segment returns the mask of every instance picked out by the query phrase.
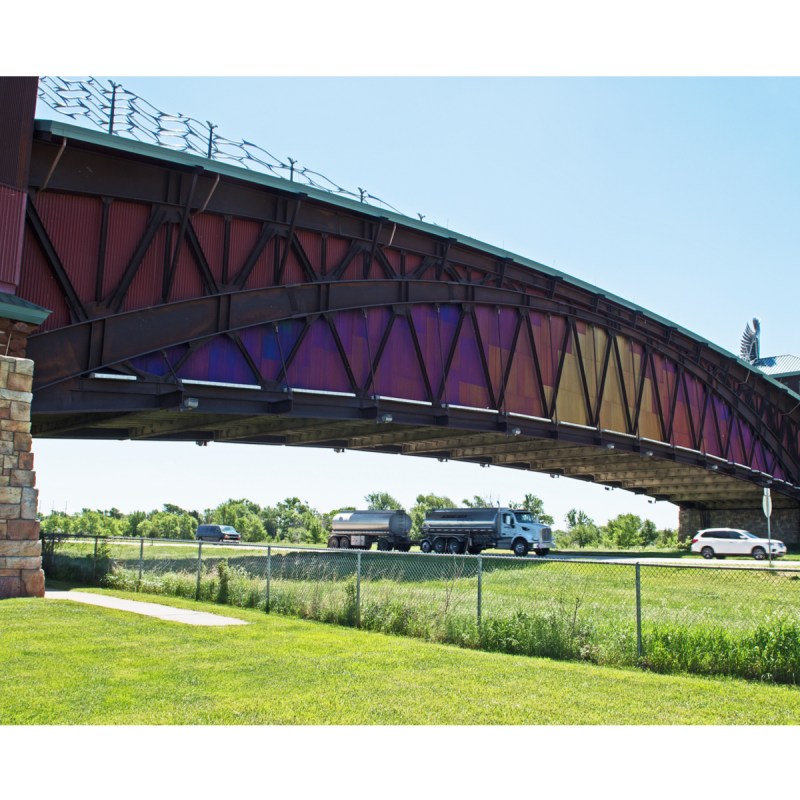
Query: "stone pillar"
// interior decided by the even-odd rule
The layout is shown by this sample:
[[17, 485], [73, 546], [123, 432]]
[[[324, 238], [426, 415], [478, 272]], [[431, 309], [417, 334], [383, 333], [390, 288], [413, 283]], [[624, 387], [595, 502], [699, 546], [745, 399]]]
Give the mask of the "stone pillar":
[[0, 458], [2, 462], [0, 473], [0, 598], [44, 596], [44, 574], [42, 570], [41, 546], [37, 516], [37, 496], [30, 431], [33, 367], [33, 360], [0, 355]]

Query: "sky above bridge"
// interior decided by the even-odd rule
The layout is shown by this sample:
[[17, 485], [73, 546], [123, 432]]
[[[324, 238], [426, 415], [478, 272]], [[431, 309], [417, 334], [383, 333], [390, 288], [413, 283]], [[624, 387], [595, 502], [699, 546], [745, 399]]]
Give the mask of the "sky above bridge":
[[[120, 74], [111, 70], [93, 75], [116, 81], [157, 108], [214, 123], [220, 136], [254, 142], [285, 160], [289, 157], [353, 191], [363, 188], [403, 212], [564, 271], [659, 314], [736, 354], [745, 325], [756, 315], [762, 323], [761, 355], [800, 353], [795, 315], [800, 163], [800, 81], [796, 78], [526, 77], [133, 77], [130, 69]], [[41, 511], [117, 506], [123, 510], [155, 508], [167, 502], [202, 510], [231, 497], [245, 497], [266, 505], [295, 494], [323, 511], [346, 504], [360, 506], [367, 492], [388, 491], [409, 507], [420, 492], [446, 495], [457, 502], [477, 494], [505, 504], [533, 492], [561, 526], [569, 508], [580, 507], [599, 522], [629, 510], [672, 528], [677, 524], [677, 507], [618, 491], [532, 473], [399, 457], [217, 444], [201, 449], [191, 444], [57, 442], [37, 440], [36, 457]], [[69, 121], [40, 103], [39, 116]]]

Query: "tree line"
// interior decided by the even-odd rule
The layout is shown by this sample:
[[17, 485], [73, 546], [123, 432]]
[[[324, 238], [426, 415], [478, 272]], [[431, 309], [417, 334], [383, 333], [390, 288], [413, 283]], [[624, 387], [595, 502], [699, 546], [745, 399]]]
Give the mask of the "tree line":
[[[332, 519], [337, 513], [356, 510], [349, 506], [322, 513], [297, 497], [289, 497], [271, 506], [263, 506], [246, 499], [229, 499], [211, 510], [187, 510], [169, 503], [157, 510], [124, 513], [115, 508], [100, 510], [86, 508], [71, 514], [54, 511], [40, 519], [42, 533], [79, 534], [93, 536], [118, 536], [175, 539], [193, 539], [199, 524], [229, 524], [241, 533], [243, 541], [325, 545], [330, 532]], [[653, 522], [633, 514], [622, 514], [599, 526], [583, 510], [571, 509], [566, 515], [564, 529], [554, 529], [555, 546], [564, 549], [624, 549], [644, 547], [678, 547], [677, 531], [669, 529], [659, 530]], [[420, 494], [408, 512], [412, 520], [412, 536], [418, 535], [427, 511], [459, 506], [448, 497], [431, 494]], [[509, 507], [527, 510], [540, 522], [554, 527], [554, 518], [545, 512], [542, 499], [527, 493], [521, 501], [508, 503]], [[387, 492], [374, 492], [365, 496], [364, 508], [371, 510], [401, 510], [403, 505]], [[492, 497], [473, 496], [462, 500], [460, 507], [487, 507], [499, 505]]]

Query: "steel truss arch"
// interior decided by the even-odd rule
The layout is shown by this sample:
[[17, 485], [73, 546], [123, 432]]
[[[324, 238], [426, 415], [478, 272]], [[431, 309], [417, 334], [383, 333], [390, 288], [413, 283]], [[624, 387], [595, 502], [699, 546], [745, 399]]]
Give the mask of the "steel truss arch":
[[[706, 503], [769, 483], [795, 504], [800, 497], [800, 397], [748, 365], [656, 315], [549, 268], [433, 226], [275, 180], [256, 177], [153, 147], [132, 148], [106, 137], [48, 123], [38, 127], [32, 155], [21, 295], [54, 311], [42, 332], [30, 338], [28, 354], [35, 360], [33, 434], [243, 441], [358, 448], [467, 460], [549, 472], [631, 488], [682, 503]], [[697, 469], [683, 483], [668, 471], [676, 464]], [[200, 406], [180, 411], [189, 391]], [[106, 371], [119, 380], [103, 382], [89, 377]], [[382, 416], [394, 422], [370, 429]]]

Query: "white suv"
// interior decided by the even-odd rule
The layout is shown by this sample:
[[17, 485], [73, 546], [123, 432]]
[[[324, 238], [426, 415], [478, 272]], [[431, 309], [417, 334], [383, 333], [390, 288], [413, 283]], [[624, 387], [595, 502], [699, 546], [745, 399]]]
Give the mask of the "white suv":
[[[691, 543], [691, 552], [701, 554], [705, 559], [721, 558], [727, 555], [740, 555], [751, 556], [757, 560], [766, 560], [770, 541], [745, 530], [728, 528], [712, 528], [698, 531]], [[786, 554], [786, 546], [782, 541], [771, 539], [772, 557], [776, 558]]]

